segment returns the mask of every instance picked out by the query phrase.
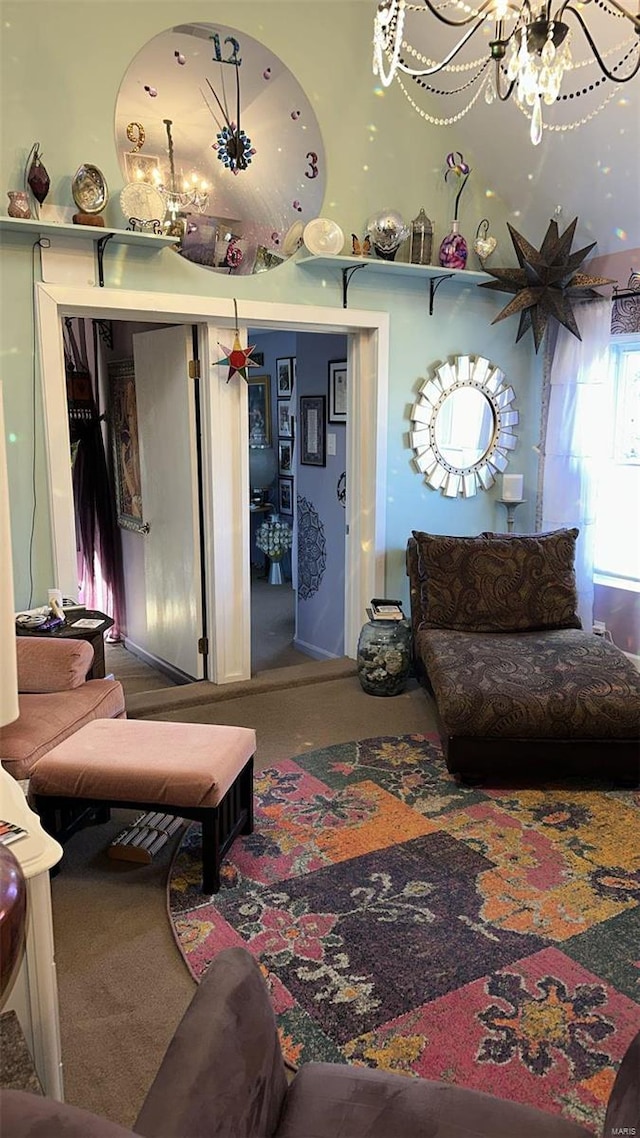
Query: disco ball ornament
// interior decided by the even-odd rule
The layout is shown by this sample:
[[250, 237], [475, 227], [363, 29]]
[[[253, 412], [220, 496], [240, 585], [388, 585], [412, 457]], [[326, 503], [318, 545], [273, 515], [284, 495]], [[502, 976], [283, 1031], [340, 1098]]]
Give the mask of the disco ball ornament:
[[393, 260], [400, 246], [409, 235], [410, 227], [406, 225], [398, 212], [390, 209], [384, 209], [370, 217], [367, 223], [367, 232], [377, 256], [387, 260]]

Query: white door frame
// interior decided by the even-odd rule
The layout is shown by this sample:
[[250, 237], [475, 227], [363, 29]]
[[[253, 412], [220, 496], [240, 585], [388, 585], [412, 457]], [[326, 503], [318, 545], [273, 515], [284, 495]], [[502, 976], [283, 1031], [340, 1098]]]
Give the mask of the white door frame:
[[[213, 682], [219, 684], [250, 678], [249, 472], [248, 467], [247, 388], [239, 378], [226, 383], [227, 368], [217, 368], [220, 336], [226, 342], [235, 325], [233, 299], [36, 283], [35, 296], [44, 411], [50, 518], [56, 584], [68, 595], [77, 596], [76, 544], [61, 320], [66, 316], [110, 320], [200, 324], [200, 338], [205, 514], [205, 553], [209, 568], [207, 579], [211, 668]], [[386, 483], [386, 440], [389, 346], [389, 317], [387, 313], [247, 300], [242, 300], [242, 330], [286, 328], [298, 332], [329, 332], [348, 335], [349, 384], [347, 426], [347, 531], [345, 577], [345, 654], [355, 657], [359, 631], [371, 596], [384, 594]]]

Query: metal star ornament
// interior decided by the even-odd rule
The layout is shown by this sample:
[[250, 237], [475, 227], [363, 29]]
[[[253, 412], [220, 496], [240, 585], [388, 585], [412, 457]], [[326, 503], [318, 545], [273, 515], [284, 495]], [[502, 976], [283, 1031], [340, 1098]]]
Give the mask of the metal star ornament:
[[516, 313], [521, 313], [516, 343], [531, 328], [537, 353], [546, 331], [549, 318], [555, 319], [581, 341], [580, 334], [572, 308], [572, 300], [597, 299], [601, 296], [594, 288], [616, 282], [609, 278], [591, 276], [576, 271], [589, 252], [595, 247], [596, 241], [572, 254], [570, 251], [578, 219], [576, 217], [561, 236], [556, 222], [551, 220], [539, 252], [507, 222], [519, 264], [518, 268], [489, 268], [485, 270], [497, 280], [483, 283], [479, 287], [516, 294], [492, 322], [496, 323]]
[[222, 344], [219, 345], [226, 354], [223, 358], [215, 362], [214, 366], [221, 365], [228, 365], [229, 369], [227, 380], [228, 383], [235, 374], [240, 374], [247, 382], [247, 368], [260, 366], [253, 360], [249, 358], [256, 348], [255, 344], [246, 348], [241, 347], [238, 331], [236, 330], [232, 347], [228, 347]]

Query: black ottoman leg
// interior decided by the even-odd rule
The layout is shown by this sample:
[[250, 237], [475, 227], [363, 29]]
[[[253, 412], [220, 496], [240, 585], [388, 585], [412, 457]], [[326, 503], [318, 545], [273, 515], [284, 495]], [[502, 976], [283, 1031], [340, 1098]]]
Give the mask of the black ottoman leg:
[[220, 871], [219, 812], [218, 807], [203, 809], [202, 818], [202, 891], [207, 894], [217, 893], [220, 888]]
[[253, 833], [254, 827], [254, 815], [253, 808], [254, 802], [253, 785], [254, 759], [252, 755], [240, 774], [240, 807], [246, 814], [245, 821], [241, 831], [244, 835]]

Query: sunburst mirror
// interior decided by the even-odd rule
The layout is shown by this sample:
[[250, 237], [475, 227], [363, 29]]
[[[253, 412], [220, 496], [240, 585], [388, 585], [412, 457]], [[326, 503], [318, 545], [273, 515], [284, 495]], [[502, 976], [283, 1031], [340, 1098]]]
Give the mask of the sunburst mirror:
[[515, 394], [501, 369], [485, 358], [460, 355], [433, 367], [431, 375], [423, 383], [411, 412], [410, 444], [414, 451], [413, 463], [430, 487], [449, 497], [469, 497], [492, 486], [498, 473], [506, 469], [510, 454], [517, 442], [515, 431], [520, 416], [513, 406]]

